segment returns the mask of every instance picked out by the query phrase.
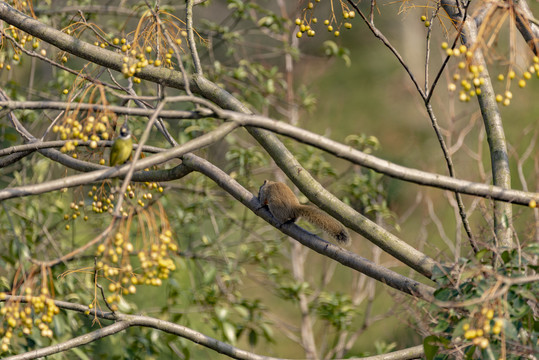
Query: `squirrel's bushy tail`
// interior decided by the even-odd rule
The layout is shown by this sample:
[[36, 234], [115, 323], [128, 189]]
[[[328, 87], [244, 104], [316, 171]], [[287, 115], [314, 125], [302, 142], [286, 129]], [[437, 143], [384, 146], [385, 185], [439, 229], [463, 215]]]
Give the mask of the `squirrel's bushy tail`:
[[340, 222], [329, 215], [322, 210], [313, 206], [307, 205], [300, 205], [297, 212], [297, 215], [302, 217], [309, 222], [314, 225], [325, 231], [340, 243], [345, 245], [350, 243], [350, 236], [346, 228]]

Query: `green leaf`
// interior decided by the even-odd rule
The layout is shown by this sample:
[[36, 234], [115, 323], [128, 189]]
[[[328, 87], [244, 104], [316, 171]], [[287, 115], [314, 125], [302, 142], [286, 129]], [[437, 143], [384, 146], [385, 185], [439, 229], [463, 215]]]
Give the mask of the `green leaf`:
[[438, 351], [439, 347], [437, 344], [438, 340], [439, 342], [439, 337], [434, 335], [430, 335], [425, 338], [423, 342], [425, 357], [428, 360], [432, 360]]
[[71, 349], [78, 357], [79, 359], [86, 360], [90, 360], [90, 359], [86, 354], [86, 353], [79, 348], [75, 347]]
[[249, 345], [254, 346], [257, 344], [258, 337], [257, 333], [253, 330], [251, 330], [248, 337], [249, 339]]
[[486, 249], [483, 249], [481, 250], [475, 254], [475, 258], [478, 260], [482, 260], [486, 254], [490, 253], [490, 250]]
[[472, 359], [473, 357], [474, 351], [475, 353], [476, 346], [471, 346], [465, 354], [466, 359]]
[[236, 342], [236, 330], [234, 325], [228, 322], [224, 322], [223, 325], [223, 331], [226, 338], [230, 343], [235, 344]]

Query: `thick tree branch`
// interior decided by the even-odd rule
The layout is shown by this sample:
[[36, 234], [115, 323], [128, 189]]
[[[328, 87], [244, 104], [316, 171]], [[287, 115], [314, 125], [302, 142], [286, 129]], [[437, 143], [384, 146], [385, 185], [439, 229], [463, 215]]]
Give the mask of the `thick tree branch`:
[[[159, 116], [178, 120], [212, 116], [222, 119], [236, 122], [241, 126], [251, 126], [263, 128], [295, 139], [306, 144], [313, 146], [356, 164], [372, 169], [378, 172], [401, 180], [457, 192], [474, 196], [478, 196], [528, 206], [531, 200], [539, 201], [539, 194], [531, 192], [509, 189], [505, 189], [495, 186], [472, 182], [401, 166], [365, 153], [325, 137], [280, 121], [265, 117], [224, 110], [218, 110], [214, 109], [202, 112], [198, 111], [193, 112], [174, 110], [162, 110]], [[63, 109], [71, 104], [59, 102], [25, 102], [3, 101], [0, 105], [12, 109], [46, 108]], [[34, 150], [52, 147], [62, 147], [65, 141], [35, 142], [0, 150], [0, 156], [12, 154], [19, 151]], [[106, 108], [118, 114], [125, 114], [145, 116], [150, 116], [155, 110], [122, 107], [118, 106]], [[89, 171], [105, 168], [99, 165], [92, 164], [66, 157], [71, 161], [63, 164], [79, 171]], [[140, 175], [144, 175], [143, 179], [135, 175], [132, 181], [151, 181], [152, 176], [155, 172], [150, 171]], [[159, 180], [152, 181], [168, 181], [178, 179], [173, 176], [167, 177], [164, 172], [160, 171]], [[167, 149], [144, 146], [143, 152], [161, 152]], [[98, 142], [98, 146], [110, 146], [110, 142]], [[82, 107], [91, 108], [92, 104], [82, 104]], [[79, 146], [86, 146], [90, 143], [82, 142]], [[1, 168], [4, 159], [0, 159]]]
[[[0, 190], [0, 200], [4, 200], [16, 197], [36, 195], [43, 193], [86, 184], [111, 178], [125, 175], [129, 170], [131, 164], [126, 164], [120, 167], [110, 168], [111, 167], [99, 166], [104, 169], [67, 177], [39, 184], [29, 185], [13, 188], [4, 189]], [[168, 161], [172, 159], [177, 158], [186, 153], [191, 152], [209, 145], [222, 138], [233, 130], [239, 126], [235, 123], [225, 123], [216, 130], [199, 137], [186, 143], [170, 149], [164, 152], [147, 157], [138, 161], [134, 170], [142, 170]], [[65, 157], [65, 161], [78, 161], [56, 150], [50, 149], [43, 149], [39, 152], [46, 156], [57, 159]]]
[[[503, 188], [509, 189], [511, 186], [511, 178], [505, 136], [500, 112], [495, 97], [495, 93], [490, 78], [482, 50], [478, 45], [477, 32], [477, 27], [475, 22], [472, 18], [465, 19], [465, 13], [463, 13], [455, 0], [441, 0], [444, 9], [452, 20], [454, 24], [462, 24], [461, 38], [462, 42], [469, 49], [473, 49], [473, 64], [483, 69], [480, 74], [484, 81], [483, 85], [480, 86], [482, 92], [477, 96], [484, 123], [491, 156], [491, 160], [494, 184]], [[494, 223], [496, 238], [499, 244], [504, 247], [512, 247], [513, 243], [511, 230], [512, 218], [512, 209], [511, 204], [498, 202], [494, 202]]]
[[[181, 325], [147, 316], [122, 314], [117, 312], [113, 313], [105, 313], [99, 310], [91, 309], [84, 305], [62, 301], [54, 300], [54, 304], [61, 309], [85, 313], [89, 312], [88, 316], [109, 320], [113, 320], [117, 322], [92, 332], [69, 340], [64, 342], [21, 354], [5, 358], [5, 360], [30, 360], [62, 352], [91, 343], [105, 337], [113, 335], [133, 326], [153, 328], [170, 334], [179, 336], [232, 358], [250, 360], [280, 360], [276, 358], [263, 356], [237, 348], [227, 343], [222, 342], [190, 328]], [[423, 345], [375, 356], [362, 358], [352, 358], [359, 360], [403, 360], [421, 357], [423, 353]], [[15, 296], [7, 295], [1, 302], [12, 301], [26, 303], [26, 296]]]
[[[89, 311], [89, 316], [96, 316], [103, 319], [115, 320], [115, 323], [104, 327], [92, 332], [69, 340], [65, 342], [22, 354], [3, 359], [16, 360], [28, 360], [46, 356], [58, 353], [93, 342], [101, 338], [113, 335], [130, 327], [136, 326], [153, 328], [170, 334], [179, 336], [220, 353], [236, 359], [255, 360], [278, 360], [278, 358], [266, 357], [242, 350], [227, 343], [220, 341], [187, 327], [167, 321], [145, 316], [121, 314], [117, 312], [114, 314], [101, 312], [94, 309], [89, 310], [87, 306], [60, 301], [54, 301], [55, 305], [62, 309], [76, 311], [83, 313]], [[1, 301], [9, 301], [28, 302], [24, 296], [13, 296], [7, 295], [6, 299]]]
[[526, 0], [519, 0], [515, 2], [516, 4], [515, 15], [517, 28], [528, 45], [533, 53], [537, 56], [539, 56], [539, 24], [533, 22], [534, 20], [536, 21]]
[[361, 257], [356, 254], [319, 238], [293, 223], [280, 224], [271, 214], [268, 210], [259, 203], [258, 198], [220, 169], [207, 161], [192, 154], [186, 154], [182, 158], [184, 164], [194, 170], [202, 173], [210, 178], [226, 191], [260, 217], [284, 233], [290, 236], [309, 248], [342, 264], [349, 267], [405, 293], [425, 299], [430, 299], [434, 289], [390, 270]]
[[412, 347], [384, 354], [366, 357], [358, 358], [350, 358], [350, 360], [405, 360], [418, 359], [423, 358], [424, 354], [424, 349], [423, 345], [420, 345]]
[[[83, 110], [100, 111], [105, 111], [112, 112], [116, 114], [122, 114], [134, 116], [150, 116], [156, 111], [153, 109], [135, 108], [133, 107], [108, 105], [85, 103], [80, 103], [53, 101], [0, 101], [0, 108], [13, 110], [17, 109], [24, 110], [49, 109], [72, 111], [79, 111]], [[198, 111], [172, 110], [162, 110], [159, 114], [160, 118], [177, 119], [197, 119], [206, 116]]]

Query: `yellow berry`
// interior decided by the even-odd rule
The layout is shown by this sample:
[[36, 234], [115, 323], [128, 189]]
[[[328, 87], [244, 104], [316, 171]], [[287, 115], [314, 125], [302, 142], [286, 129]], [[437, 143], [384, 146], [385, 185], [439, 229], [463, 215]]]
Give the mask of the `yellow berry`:
[[487, 348], [489, 344], [489, 343], [488, 339], [484, 338], [482, 338], [479, 344], [479, 346], [483, 349]]
[[510, 79], [514, 79], [516, 75], [516, 74], [512, 69], [510, 72], [509, 70], [508, 76]]
[[295, 24], [299, 26], [299, 24], [300, 26], [302, 22], [301, 21], [298, 17], [297, 19], [296, 17]]
[[527, 205], [531, 208], [536, 208], [537, 204], [536, 200], [532, 200], [534, 199], [530, 200], [529, 204]]
[[348, 22], [347, 22], [344, 24], [345, 28], [350, 29], [352, 28], [352, 24]]
[[422, 22], [426, 21], [427, 19], [428, 18], [424, 15], [423, 14], [420, 18]]
[[448, 46], [449, 46], [447, 42], [442, 42], [441, 46], [444, 50], [448, 48]]
[[431, 23], [429, 22], [431, 21], [425, 21], [424, 25], [426, 26], [424, 27], [429, 27]]
[[503, 74], [499, 74], [497, 78], [499, 81], [503, 81], [504, 79], [504, 75]]
[[518, 83], [519, 87], [524, 88], [526, 85], [526, 81], [524, 79], [520, 79]]
[[159, 60], [155, 60], [154, 65], [158, 67], [159, 66], [163, 63]]
[[296, 36], [298, 39], [302, 37], [302, 32], [300, 31], [299, 30], [296, 34]]
[[327, 28], [328, 31], [331, 32], [333, 31], [333, 26], [329, 25]]
[[334, 33], [335, 37], [337, 37], [341, 34], [340, 33], [339, 31], [335, 31]]
[[61, 92], [64, 94], [68, 94], [69, 91], [67, 90], [69, 89], [65, 89]]

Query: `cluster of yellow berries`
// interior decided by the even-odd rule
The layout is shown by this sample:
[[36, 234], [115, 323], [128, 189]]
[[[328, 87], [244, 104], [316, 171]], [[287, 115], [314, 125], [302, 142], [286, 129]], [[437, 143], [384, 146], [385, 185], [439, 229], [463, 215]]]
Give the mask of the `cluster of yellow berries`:
[[468, 64], [473, 56], [473, 52], [467, 49], [466, 45], [461, 45], [455, 49], [450, 48], [447, 42], [441, 43], [442, 49], [446, 50], [446, 54], [449, 56], [460, 57], [462, 56], [466, 58], [458, 62], [458, 71], [453, 76], [453, 82], [448, 85], [448, 89], [451, 93], [457, 90], [457, 81], [460, 87], [459, 96], [459, 100], [463, 102], [470, 101], [471, 97], [481, 94], [481, 86], [484, 84], [485, 80], [481, 75], [484, 70], [483, 65]]
[[108, 286], [108, 291], [113, 293], [105, 298], [110, 305], [120, 300], [121, 295], [133, 294], [136, 293], [136, 285], [147, 285], [160, 286], [162, 283], [162, 279], [167, 279], [170, 272], [176, 269], [175, 265], [168, 252], [175, 252], [179, 249], [172, 239], [172, 231], [166, 230], [159, 235], [159, 241], [150, 245], [149, 249], [139, 251], [137, 254], [143, 274], [134, 274], [130, 256], [134, 251], [134, 246], [131, 242], [126, 240], [124, 236], [121, 232], [116, 233], [106, 244], [100, 244], [96, 251], [96, 256], [100, 256], [101, 260], [97, 264], [98, 269], [103, 271], [103, 276], [111, 281]]
[[[23, 47], [31, 43], [34, 50], [38, 49], [40, 45], [40, 40], [36, 38], [36, 39], [31, 35], [25, 34], [17, 28], [11, 25], [5, 29], [11, 32], [11, 37], [19, 43]], [[11, 70], [11, 65], [6, 63], [5, 54], [0, 55], [0, 70], [5, 68], [7, 71]], [[20, 61], [22, 52], [21, 54], [20, 50], [15, 48], [12, 56], [11, 57], [12, 61], [16, 64]], [[42, 56], [46, 56], [46, 51], [47, 50], [43, 49], [39, 52]]]
[[[70, 203], [70, 212], [64, 214], [64, 220], [68, 221], [70, 220], [74, 221], [80, 218], [81, 216], [81, 211], [84, 207], [84, 200], [83, 202], [82, 200], [77, 203], [73, 202]], [[66, 230], [70, 230], [70, 225], [66, 223], [65, 228]], [[88, 217], [89, 216], [85, 215], [83, 217], [84, 221], [88, 221]]]
[[495, 314], [493, 308], [483, 307], [480, 314], [474, 322], [474, 328], [469, 323], [465, 323], [463, 326], [465, 340], [471, 340], [474, 345], [479, 346], [482, 350], [488, 347], [490, 342], [489, 339], [489, 334], [496, 335], [501, 333], [503, 326], [503, 319], [499, 318], [494, 318]]
[[139, 283], [149, 285], [160, 286], [163, 281], [160, 280], [169, 278], [169, 273], [177, 268], [176, 267], [173, 261], [169, 256], [169, 251], [174, 253], [178, 250], [177, 245], [172, 240], [172, 234], [170, 230], [165, 230], [159, 237], [159, 242], [151, 245], [149, 251], [142, 251], [137, 254], [143, 270], [143, 274], [141, 279], [139, 279]]
[[115, 198], [114, 194], [106, 194], [102, 188], [99, 189], [95, 186], [88, 192], [88, 196], [92, 201], [92, 211], [95, 213], [101, 213], [106, 212], [113, 213], [114, 204], [113, 202]]
[[[466, 58], [458, 62], [458, 70], [453, 76], [453, 81], [448, 85], [448, 89], [451, 93], [457, 90], [457, 82], [460, 87], [459, 96], [459, 100], [463, 102], [470, 101], [471, 97], [481, 94], [481, 87], [484, 83], [485, 79], [480, 75], [484, 70], [483, 65], [478, 66], [470, 63], [474, 53], [468, 49], [464, 44], [454, 49], [450, 48], [447, 42], [443, 42], [441, 46], [446, 52], [447, 55], [457, 57], [463, 56]], [[531, 79], [534, 72], [539, 79], [539, 57], [535, 56], [533, 59], [533, 64], [529, 66], [527, 70], [522, 73], [522, 78], [518, 80], [518, 86], [523, 89], [526, 85], [526, 81]], [[510, 105], [513, 95], [510, 90], [506, 90], [503, 94], [496, 94], [496, 101], [506, 106]], [[509, 82], [516, 78], [516, 71], [510, 70], [507, 74]], [[499, 74], [496, 78], [500, 81], [505, 81], [505, 75]]]
[[[0, 344], [0, 353], [8, 351], [13, 336], [16, 329], [20, 328], [19, 336], [29, 335], [35, 325], [40, 331], [41, 336], [46, 337], [52, 337], [53, 333], [49, 325], [53, 321], [53, 317], [59, 313], [59, 309], [48, 295], [49, 293], [47, 288], [43, 287], [39, 295], [32, 295], [32, 288], [25, 288], [25, 297], [26, 303], [16, 302], [10, 302], [0, 309], [0, 315], [4, 318], [0, 333], [2, 337]], [[0, 299], [6, 299], [6, 294], [0, 292]]]
[[431, 23], [428, 19], [427, 21], [427, 17], [426, 15], [422, 15], [420, 18], [420, 20], [424, 23], [425, 27], [429, 27], [431, 24]]
[[[102, 115], [97, 117], [89, 116], [84, 119], [79, 121], [70, 117], [65, 118], [62, 124], [54, 125], [52, 129], [53, 133], [60, 133], [60, 140], [68, 140], [60, 150], [63, 153], [74, 151], [79, 144], [79, 141], [90, 141], [90, 148], [94, 149], [97, 148], [97, 143], [100, 139], [107, 140], [110, 138], [109, 130], [110, 128], [110, 124], [109, 116], [105, 115]], [[100, 164], [104, 165], [105, 161], [101, 158]], [[77, 154], [73, 153], [72, 157], [77, 158]]]
[[[155, 182], [145, 182], [139, 188], [129, 184], [123, 197], [131, 199], [135, 199], [138, 206], [142, 207], [146, 206], [146, 202], [153, 199], [152, 191], [162, 193], [164, 190], [162, 186]], [[95, 213], [100, 213], [107, 212], [112, 213], [114, 210], [114, 206], [115, 194], [107, 194], [103, 188], [99, 189], [94, 185], [88, 193], [88, 196], [92, 202], [92, 211]], [[123, 207], [121, 211], [122, 216], [127, 217], [128, 214]], [[143, 191], [136, 191], [141, 187]]]
[[[333, 32], [337, 38], [340, 34], [339, 27], [343, 26], [347, 29], [352, 29], [352, 24], [349, 20], [354, 18], [356, 14], [355, 11], [344, 10], [343, 15], [344, 23], [339, 25], [338, 29], [334, 31], [333, 20], [331, 22], [328, 18], [323, 22], [329, 32]], [[310, 23], [315, 24], [319, 21], [316, 17], [311, 17], [310, 21], [303, 20], [299, 18], [295, 18], [295, 24], [299, 27], [299, 31], [296, 32], [296, 37], [301, 38], [305, 32], [310, 37], [314, 37], [316, 33], [314, 29], [312, 29]], [[313, 2], [309, 1], [306, 10], [312, 11], [315, 6]], [[320, 2], [320, 0], [316, 0], [315, 2]]]
[[[533, 60], [533, 64], [529, 66], [527, 70], [522, 73], [522, 78], [518, 80], [518, 86], [523, 89], [526, 85], [528, 80], [532, 79], [532, 74], [536, 73], [536, 77], [539, 78], [539, 57], [534, 55]], [[510, 90], [506, 90], [503, 95], [498, 93], [496, 96], [496, 101], [506, 106], [510, 105], [511, 99], [513, 98], [513, 94]], [[511, 70], [507, 72], [507, 76], [509, 83], [515, 79], [516, 79], [516, 75], [515, 71]], [[502, 74], [499, 74], [497, 78], [500, 81], [504, 81], [506, 77]]]
[[[106, 213], [112, 213], [114, 210], [114, 206], [115, 194], [107, 194], [104, 189], [93, 186], [87, 194], [91, 202], [92, 210], [95, 214]], [[153, 199], [152, 190], [161, 193], [165, 190], [155, 182], [151, 183], [147, 182], [139, 186], [144, 190], [138, 193], [137, 205], [142, 207], [146, 206], [145, 201]], [[81, 210], [84, 210], [85, 204], [83, 200], [70, 203], [70, 209], [65, 213], [63, 217], [65, 221], [75, 221], [81, 218]], [[124, 196], [127, 198], [133, 199], [137, 197], [136, 193], [137, 189], [133, 185], [128, 185], [127, 190]], [[122, 207], [121, 211], [122, 217], [128, 217], [128, 213]], [[64, 229], [70, 230], [72, 225], [66, 224]], [[87, 215], [82, 216], [82, 218], [85, 222], [89, 219]]]
[[[121, 44], [120, 50], [126, 54], [123, 59], [122, 72], [125, 78], [133, 77], [133, 81], [136, 83], [140, 83], [141, 79], [134, 76], [148, 65], [152, 65], [156, 67], [166, 64], [172, 67], [172, 56], [174, 52], [173, 48], [169, 48], [167, 52], [160, 58], [152, 59], [146, 57], [152, 53], [153, 49], [150, 45], [137, 49], [132, 49], [131, 44], [126, 44], [126, 38], [121, 39], [115, 38], [112, 44], [117, 45]], [[175, 41], [178, 46], [181, 46], [182, 42], [182, 38], [177, 38]], [[187, 32], [181, 31], [182, 36], [187, 36]]]

